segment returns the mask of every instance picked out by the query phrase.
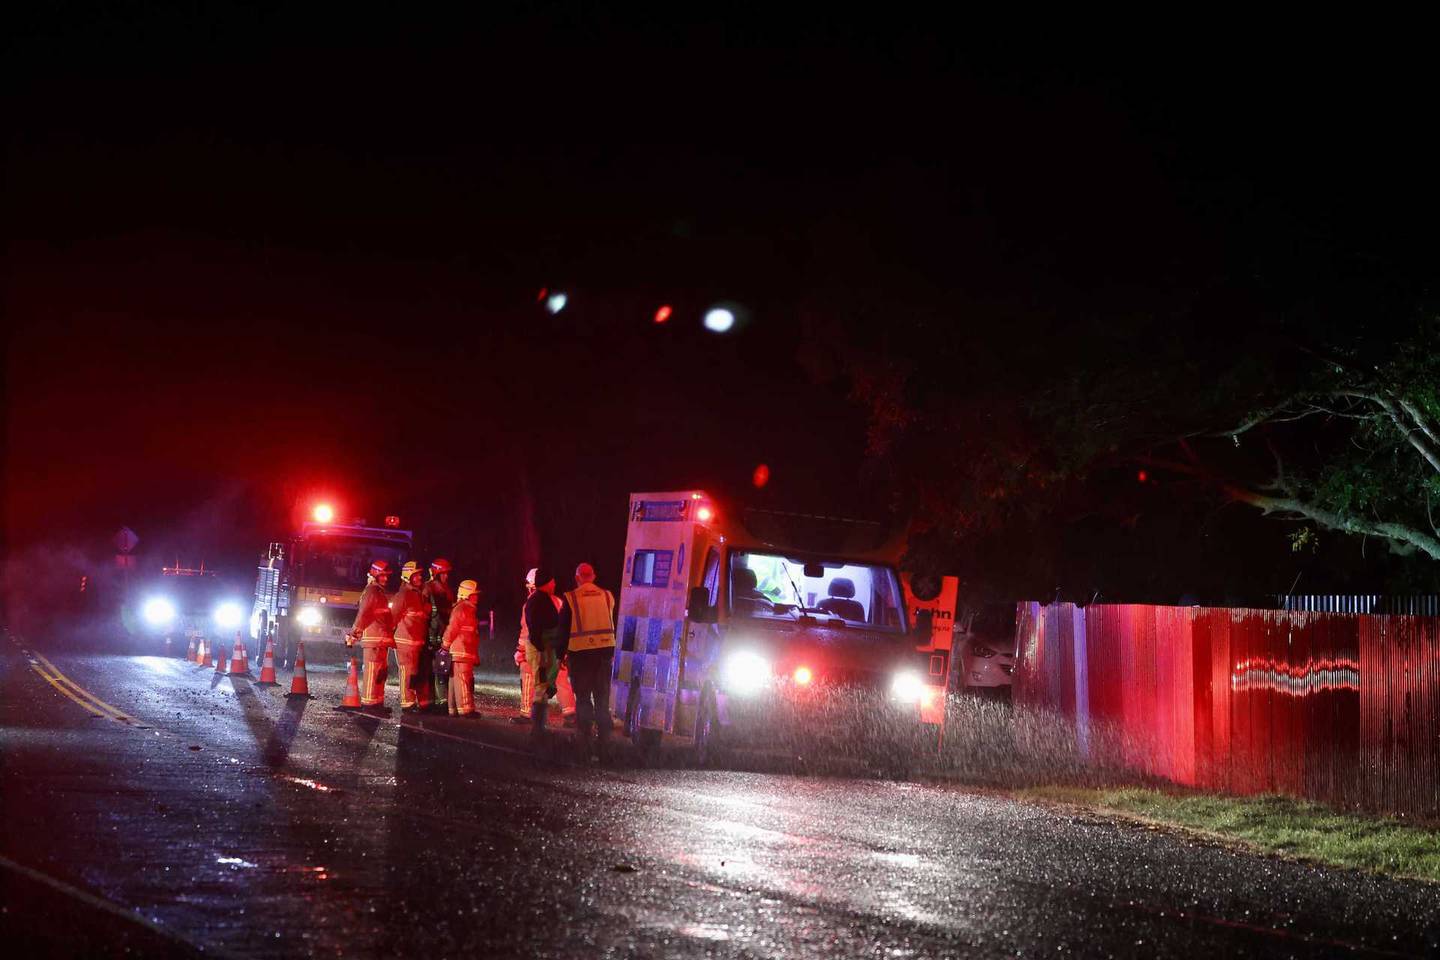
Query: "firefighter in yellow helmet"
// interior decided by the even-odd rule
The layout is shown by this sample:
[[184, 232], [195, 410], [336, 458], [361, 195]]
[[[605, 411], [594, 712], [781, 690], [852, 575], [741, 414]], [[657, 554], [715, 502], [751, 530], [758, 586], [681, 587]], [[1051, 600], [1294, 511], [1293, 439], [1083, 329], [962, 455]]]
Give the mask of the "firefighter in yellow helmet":
[[453, 667], [448, 689], [448, 711], [450, 715], [475, 716], [473, 697], [473, 671], [478, 658], [478, 620], [476, 611], [478, 599], [478, 587], [474, 579], [460, 582], [456, 595], [457, 599], [442, 641], [442, 648], [451, 654]]
[[408, 561], [401, 569], [402, 586], [390, 603], [394, 618], [396, 658], [399, 667], [401, 710], [423, 711], [432, 704], [431, 686], [421, 674], [421, 657], [428, 638], [431, 604], [424, 592], [424, 570], [414, 561]]
[[375, 560], [370, 567], [367, 585], [360, 599], [357, 615], [346, 643], [351, 646], [358, 641], [362, 644], [364, 669], [361, 687], [361, 707], [383, 710], [389, 651], [394, 645], [394, 620], [385, 589], [392, 571], [391, 565], [387, 560]]
[[581, 563], [575, 570], [576, 588], [563, 596], [570, 613], [570, 627], [566, 658], [569, 676], [577, 703], [577, 744], [582, 760], [590, 760], [592, 753], [590, 736], [593, 728], [596, 738], [595, 753], [602, 760], [606, 758], [611, 730], [610, 699], [611, 670], [615, 648], [615, 599], [612, 593], [595, 584], [596, 572], [590, 563]]

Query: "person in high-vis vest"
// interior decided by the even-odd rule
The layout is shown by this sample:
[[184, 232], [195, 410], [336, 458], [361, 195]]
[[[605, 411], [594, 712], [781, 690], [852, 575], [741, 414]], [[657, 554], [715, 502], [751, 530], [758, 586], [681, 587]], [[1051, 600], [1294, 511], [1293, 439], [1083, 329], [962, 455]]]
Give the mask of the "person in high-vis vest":
[[394, 622], [385, 588], [391, 574], [391, 563], [382, 559], [374, 561], [370, 567], [367, 585], [360, 599], [357, 615], [350, 633], [347, 637], [347, 645], [352, 646], [359, 641], [363, 650], [363, 676], [361, 686], [361, 705], [366, 708], [383, 709], [389, 651], [394, 645]]
[[465, 580], [459, 585], [456, 603], [451, 612], [450, 619], [442, 640], [442, 647], [451, 654], [453, 665], [447, 693], [449, 715], [468, 716], [476, 715], [473, 697], [473, 669], [478, 660], [478, 622], [476, 610], [478, 599], [478, 587], [475, 580]]
[[434, 653], [439, 650], [455, 601], [455, 593], [449, 585], [450, 574], [453, 568], [450, 562], [443, 558], [436, 558], [430, 565], [430, 579], [425, 585], [424, 596], [431, 606], [431, 616], [427, 643], [421, 652], [419, 681], [430, 686], [433, 691], [436, 709], [443, 710], [448, 694], [448, 685], [440, 678], [435, 676], [433, 664]]
[[427, 642], [431, 615], [431, 605], [424, 595], [424, 572], [415, 561], [408, 561], [402, 568], [402, 587], [390, 602], [395, 624], [395, 646], [400, 678], [400, 696], [402, 710], [423, 710], [432, 704], [430, 681], [421, 682], [420, 661]]
[[[532, 723], [533, 715], [535, 666], [530, 660], [526, 650], [530, 647], [526, 618], [522, 615], [514, 661], [520, 669], [521, 688], [520, 713], [511, 720], [515, 723]], [[565, 726], [574, 726], [576, 712], [576, 701], [567, 666], [562, 660], [555, 678], [555, 694], [559, 699], [562, 710], [562, 719]], [[533, 568], [528, 571], [525, 584], [527, 601], [535, 594], [537, 569]], [[552, 599], [558, 610], [561, 601], [552, 595]]]
[[595, 751], [602, 760], [606, 756], [611, 729], [610, 700], [611, 671], [616, 642], [615, 625], [615, 599], [612, 593], [595, 584], [596, 574], [592, 564], [582, 562], [575, 570], [576, 588], [563, 596], [570, 613], [569, 633], [566, 659], [577, 702], [577, 738], [581, 756], [587, 760], [592, 756], [591, 729], [596, 735]]

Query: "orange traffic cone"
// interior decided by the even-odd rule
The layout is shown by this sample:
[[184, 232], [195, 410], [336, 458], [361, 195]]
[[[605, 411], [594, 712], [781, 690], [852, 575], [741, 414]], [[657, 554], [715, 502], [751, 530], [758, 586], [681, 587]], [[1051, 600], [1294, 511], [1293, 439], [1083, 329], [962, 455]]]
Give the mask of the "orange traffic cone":
[[197, 651], [195, 638], [191, 635], [186, 656], [187, 661], [193, 663], [197, 662]]
[[273, 651], [273, 639], [268, 639], [263, 658], [261, 672], [257, 684], [266, 686], [277, 685]]
[[231, 675], [245, 676], [249, 674], [248, 659], [244, 646], [241, 633], [237, 631], [230, 671]]
[[[288, 696], [309, 698], [308, 682], [306, 673], [303, 649], [303, 642], [299, 642], [297, 646], [296, 663], [292, 678], [291, 689]], [[270, 667], [273, 671], [273, 662], [270, 662]], [[271, 661], [267, 652], [267, 662]]]
[[352, 656], [349, 661], [349, 667], [346, 690], [340, 709], [357, 709], [361, 707], [361, 703], [358, 682], [356, 659]]
[[214, 658], [214, 674], [224, 674], [226, 671], [226, 661], [223, 649], [216, 651]]
[[206, 639], [202, 637], [199, 644], [199, 651], [197, 655], [196, 666], [205, 667], [211, 665], [211, 652], [210, 647]]

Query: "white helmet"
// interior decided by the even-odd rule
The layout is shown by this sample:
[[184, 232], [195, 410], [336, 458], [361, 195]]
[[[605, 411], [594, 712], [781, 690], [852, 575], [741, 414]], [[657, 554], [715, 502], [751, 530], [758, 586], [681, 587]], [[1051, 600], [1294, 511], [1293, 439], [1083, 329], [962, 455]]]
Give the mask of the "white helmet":
[[535, 587], [536, 583], [536, 578], [538, 574], [538, 567], [536, 568], [531, 568], [527, 573], [525, 582], [527, 586]]

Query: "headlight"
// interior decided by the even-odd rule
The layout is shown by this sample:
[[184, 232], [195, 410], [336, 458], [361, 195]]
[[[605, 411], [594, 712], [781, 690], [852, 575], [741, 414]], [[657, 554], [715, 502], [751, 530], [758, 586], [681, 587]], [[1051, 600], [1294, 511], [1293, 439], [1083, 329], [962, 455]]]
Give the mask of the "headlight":
[[243, 622], [244, 612], [240, 604], [232, 601], [228, 601], [220, 604], [216, 607], [213, 615], [216, 624], [222, 628], [229, 629], [237, 628]]
[[304, 607], [298, 612], [297, 617], [298, 622], [304, 627], [314, 627], [319, 626], [322, 621], [322, 617], [320, 611], [314, 607]]
[[166, 599], [157, 597], [148, 600], [144, 605], [142, 613], [146, 621], [153, 626], [165, 626], [174, 620], [176, 616], [176, 610], [172, 603]]
[[721, 679], [723, 687], [727, 692], [742, 696], [753, 695], [762, 689], [771, 680], [772, 672], [770, 663], [758, 654], [750, 651], [738, 651], [728, 656], [724, 662]]
[[909, 670], [905, 670], [896, 673], [892, 679], [890, 690], [892, 698], [903, 703], [914, 703], [919, 702], [924, 694], [926, 685], [918, 672]]
[[986, 659], [994, 657], [996, 652], [983, 644], [975, 644], [970, 649], [970, 654], [975, 657]]

